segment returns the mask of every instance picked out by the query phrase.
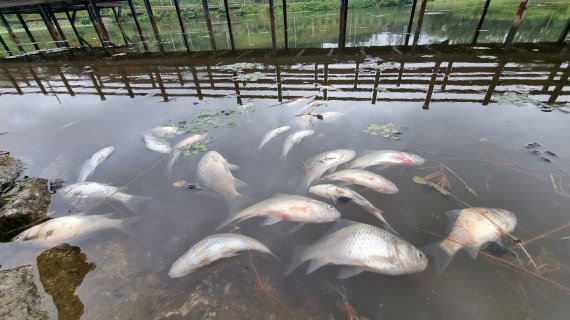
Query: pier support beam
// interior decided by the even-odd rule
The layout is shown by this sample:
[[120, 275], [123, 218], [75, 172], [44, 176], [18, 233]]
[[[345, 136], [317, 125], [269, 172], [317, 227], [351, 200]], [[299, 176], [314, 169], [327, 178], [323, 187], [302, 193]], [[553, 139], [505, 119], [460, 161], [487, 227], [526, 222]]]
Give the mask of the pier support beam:
[[417, 4], [417, 0], [413, 0], [412, 6], [411, 8], [410, 17], [407, 28], [405, 41], [405, 45], [408, 46], [409, 44], [409, 40], [411, 36], [411, 32], [413, 24], [414, 17]]
[[137, 13], [132, 1], [133, 0], [127, 0], [131, 13], [132, 16], [135, 22], [136, 27], [140, 38], [144, 48], [145, 52], [149, 51], [148, 45], [144, 36], [144, 34], [142, 28], [138, 19]]
[[482, 11], [480, 19], [475, 32], [474, 36], [472, 40], [472, 45], [474, 45], [476, 44], [482, 27], [490, 4], [491, 0], [485, 0]]
[[563, 44], [567, 36], [570, 31], [570, 18], [569, 18], [566, 23], [564, 28], [557, 41], [558, 44]]
[[116, 8], [113, 7], [112, 10], [115, 20], [118, 26], [124, 41], [126, 46], [130, 46], [131, 41], [132, 42], [127, 35], [125, 31], [119, 15], [117, 12]]
[[67, 18], [79, 42], [81, 47], [91, 47], [89, 43], [81, 36], [78, 30], [75, 25], [75, 15], [73, 16], [71, 15], [67, 9], [66, 8], [65, 13]]
[[340, 14], [339, 21], [339, 34], [338, 47], [339, 51], [341, 51], [345, 48], [346, 40], [346, 32], [347, 18], [348, 4], [348, 0], [341, 0]]
[[58, 48], [62, 47], [62, 41], [53, 24], [47, 12], [43, 6], [42, 5], [38, 5], [37, 7], [41, 17], [52, 39]]
[[108, 33], [105, 27], [101, 18], [99, 10], [96, 7], [93, 0], [89, 0], [89, 4], [87, 5], [87, 9], [92, 22], [97, 32], [99, 38], [105, 50], [109, 52], [109, 48], [113, 47], [113, 43], [111, 41]]
[[20, 23], [24, 29], [28, 37], [32, 43], [35, 49], [36, 50], [40, 51], [40, 48], [35, 38], [29, 29], [26, 22], [20, 12], [16, 9], [16, 15]]
[[509, 48], [512, 43], [517, 32], [524, 18], [526, 10], [529, 6], [530, 0], [521, 0], [517, 12], [513, 21], [513, 23], [510, 29], [505, 42], [505, 48]]
[[9, 56], [13, 56], [13, 54], [10, 49], [7, 45], [5, 41], [4, 40], [0, 34], [0, 45], [1, 43], [4, 49], [8, 54]]
[[160, 35], [154, 15], [152, 9], [152, 7], [149, 0], [144, 0], [145, 7], [150, 20], [151, 24], [158, 47], [161, 53], [165, 53], [164, 48], [161, 40]]
[[0, 13], [0, 20], [1, 22], [7, 30], [9, 35], [12, 40], [16, 45], [20, 53], [21, 54], [25, 54], [25, 52], [19, 40], [16, 36], [11, 27], [9, 23], [1, 12]]
[[209, 12], [208, 1], [206, 0], [202, 0], [203, 8], [209, 37], [211, 45], [212, 50], [213, 50], [215, 55], [217, 55], [217, 50], [215, 41], [213, 28], [212, 26], [211, 17]]
[[427, 0], [422, 0], [420, 7], [417, 24], [416, 28], [413, 42], [412, 51], [415, 52], [416, 47], [419, 40], [419, 38], [421, 30], [423, 24], [424, 16], [427, 4]]
[[[181, 12], [180, 1], [181, 0], [173, 0], [176, 12], [180, 26], [182, 34], [184, 44], [187, 52], [190, 52], [190, 46], [186, 29], [183, 17]], [[228, 21], [229, 23], [229, 19], [228, 10], [226, 7], [226, 13], [228, 16]], [[226, 5], [227, 4], [227, 0], [225, 0]], [[232, 39], [232, 45], [233, 43], [233, 37]]]
[[45, 7], [47, 13], [53, 22], [54, 25], [62, 40], [65, 47], [69, 48], [70, 46], [69, 42], [66, 37], [61, 27], [57, 18], [52, 10], [49, 6]]
[[270, 22], [271, 34], [273, 53], [277, 52], [276, 32], [275, 20], [274, 5], [274, 0], [269, 0], [269, 12]]
[[235, 44], [234, 40], [233, 31], [231, 23], [229, 8], [228, 0], [224, 0], [224, 6], [227, 23], [229, 36], [231, 48], [232, 51], [235, 51]]
[[288, 49], [288, 31], [287, 12], [287, 5], [286, 0], [282, 0], [282, 5], [284, 29], [284, 47], [287, 51]]

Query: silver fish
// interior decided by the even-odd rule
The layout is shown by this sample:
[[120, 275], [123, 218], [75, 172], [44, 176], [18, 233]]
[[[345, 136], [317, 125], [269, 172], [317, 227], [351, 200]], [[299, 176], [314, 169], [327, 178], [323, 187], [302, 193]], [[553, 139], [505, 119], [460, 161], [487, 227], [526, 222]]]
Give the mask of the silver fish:
[[393, 165], [412, 166], [422, 165], [426, 160], [414, 154], [404, 152], [389, 150], [377, 150], [368, 153], [356, 159], [349, 164], [349, 168], [354, 169], [364, 169], [371, 166], [389, 166]]
[[164, 140], [151, 135], [143, 135], [144, 143], [145, 143], [145, 147], [150, 150], [153, 151], [166, 154], [170, 153], [172, 151], [172, 147], [168, 142]]
[[502, 235], [512, 232], [516, 226], [517, 222], [517, 218], [512, 212], [503, 209], [485, 208], [468, 208], [461, 210], [455, 210], [447, 212], [450, 227], [450, 231], [445, 240], [425, 247], [426, 254], [434, 255], [436, 271], [440, 275], [447, 267], [456, 253], [462, 249], [466, 249], [473, 259], [476, 258], [481, 247], [488, 242], [499, 242]]
[[161, 126], [150, 129], [150, 133], [154, 136], [158, 138], [171, 138], [177, 135], [178, 131], [178, 127], [171, 125], [167, 125], [165, 126]]
[[330, 112], [326, 112], [320, 113], [320, 117], [321, 117], [323, 122], [328, 123], [334, 123], [341, 119], [341, 118], [345, 116], [345, 114], [340, 112], [332, 111], [328, 111]]
[[326, 176], [322, 178], [322, 181], [328, 182], [335, 181], [342, 181], [346, 185], [354, 184], [363, 186], [377, 192], [388, 194], [396, 194], [399, 190], [395, 184], [389, 180], [379, 175], [368, 171], [357, 169], [349, 169], [347, 170], [342, 170]]
[[289, 130], [291, 126], [286, 125], [274, 129], [266, 133], [263, 138], [257, 149], [259, 152], [262, 148], [262, 147], [272, 139]]
[[314, 96], [310, 96], [308, 97], [304, 97], [298, 98], [288, 102], [287, 103], [286, 105], [289, 106], [293, 106], [299, 104], [306, 103], [314, 99], [316, 97]]
[[325, 203], [314, 199], [296, 195], [280, 195], [257, 203], [230, 216], [215, 229], [217, 230], [235, 221], [239, 222], [254, 217], [266, 217], [265, 225], [270, 225], [282, 221], [286, 221], [306, 223], [323, 223], [333, 221], [340, 218], [340, 214], [334, 206]]
[[92, 182], [84, 182], [66, 186], [60, 190], [60, 192], [66, 201], [73, 206], [79, 209], [88, 209], [97, 205], [106, 200], [112, 200], [120, 202], [132, 211], [136, 212], [141, 202], [150, 199], [150, 198], [142, 196], [136, 196], [124, 193], [119, 191], [119, 188], [103, 184]]
[[287, 137], [285, 141], [281, 158], [286, 159], [288, 153], [294, 145], [299, 143], [300, 141], [306, 137], [313, 135], [315, 133], [314, 130], [300, 130], [302, 131], [297, 131], [291, 134]]
[[90, 158], [85, 161], [81, 168], [78, 176], [77, 183], [83, 182], [94, 172], [95, 168], [108, 158], [114, 150], [114, 146], [110, 146], [102, 149], [93, 154]]
[[123, 219], [112, 219], [108, 217], [112, 214], [106, 215], [79, 215], [54, 218], [26, 230], [14, 237], [11, 241], [18, 242], [22, 242], [39, 247], [53, 247], [64, 243], [71, 244], [76, 244], [100, 231], [110, 229], [116, 229], [129, 234], [134, 234], [131, 230], [131, 225], [142, 218], [140, 217], [134, 217]]
[[334, 171], [338, 165], [349, 161], [356, 156], [354, 150], [344, 149], [337, 149], [335, 150], [327, 151], [319, 154], [308, 160], [305, 168], [307, 172], [300, 188], [299, 192], [306, 191], [309, 186], [314, 182], [318, 181], [322, 175], [328, 170]]
[[206, 138], [207, 133], [203, 133], [201, 134], [193, 134], [188, 136], [180, 141], [174, 146], [172, 151], [170, 154], [167, 166], [167, 171], [170, 176], [174, 163], [178, 160], [183, 150], [189, 148], [194, 144]]
[[172, 278], [182, 277], [191, 273], [218, 260], [236, 256], [245, 251], [249, 250], [253, 250], [264, 253], [273, 254], [266, 246], [253, 238], [238, 234], [216, 234], [205, 238], [194, 245], [185, 253], [174, 262], [168, 274]]
[[359, 274], [364, 271], [369, 271], [389, 275], [398, 275], [422, 272], [427, 266], [428, 260], [422, 252], [410, 243], [382, 229], [369, 225], [345, 220], [341, 220], [331, 231], [316, 242], [303, 250], [295, 253], [290, 263], [286, 269], [285, 274], [288, 274], [306, 261], [311, 261], [307, 274], [311, 273], [322, 266], [329, 264], [344, 266], [339, 273], [338, 278], [343, 279]]
[[363, 208], [370, 213], [383, 222], [387, 229], [391, 232], [397, 235], [399, 234], [388, 224], [383, 215], [383, 211], [377, 208], [365, 198], [356, 192], [350, 189], [330, 184], [321, 184], [312, 186], [308, 190], [309, 192], [320, 197], [332, 200], [336, 203], [344, 201], [352, 201]]

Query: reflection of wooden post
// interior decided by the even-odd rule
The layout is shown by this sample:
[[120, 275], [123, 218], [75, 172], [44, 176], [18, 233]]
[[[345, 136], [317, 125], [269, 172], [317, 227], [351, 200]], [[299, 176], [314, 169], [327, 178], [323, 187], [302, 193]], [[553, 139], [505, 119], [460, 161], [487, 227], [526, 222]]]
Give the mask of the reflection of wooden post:
[[81, 47], [86, 47], [84, 46], [90, 47], [89, 43], [80, 35], [78, 30], [75, 25], [75, 18], [71, 16], [68, 10], [66, 8], [65, 13], [67, 18], [79, 42]]
[[196, 70], [194, 66], [190, 66], [191, 71], [196, 89], [198, 96], [199, 100], [202, 100], [203, 98], [201, 90], [199, 81]]
[[28, 67], [29, 74], [30, 74], [38, 86], [40, 90], [44, 95], [48, 95], [47, 91], [41, 81], [37, 75], [37, 73], [30, 67]]
[[282, 102], [282, 87], [281, 78], [280, 67], [279, 65], [275, 65], [276, 71], [277, 82], [278, 90], [278, 102]]
[[427, 93], [422, 109], [427, 110], [429, 110], [429, 105], [431, 101], [433, 92], [439, 71], [441, 63], [441, 61], [437, 61], [435, 64]]
[[415, 52], [416, 47], [419, 40], [419, 37], [423, 23], [424, 16], [426, 8], [427, 2], [427, 0], [422, 0], [419, 13], [417, 24], [416, 28], [413, 42], [412, 51]]
[[205, 66], [207, 67], [207, 71], [208, 77], [210, 84], [210, 85], [213, 89], [215, 85], [214, 84], [213, 78], [211, 70], [211, 66], [209, 65]]
[[405, 63], [403, 62], [401, 62], [398, 76], [396, 84], [397, 87], [400, 87], [402, 78], [403, 78], [403, 74], [405, 66]]
[[133, 0], [127, 0], [131, 13], [132, 16], [135, 22], [136, 27], [140, 38], [144, 48], [145, 52], [149, 51], [148, 45], [144, 36], [144, 34], [142, 28], [138, 19], [137, 13], [132, 1]]
[[[324, 76], [323, 83], [326, 87], [328, 84], [328, 64], [324, 64]], [[326, 100], [327, 98], [328, 90], [326, 89], [322, 89], [323, 95], [323, 99]]]
[[550, 85], [549, 83], [553, 80], [558, 72], [562, 66], [562, 62], [553, 67], [551, 72], [548, 77], [542, 89], [542, 91], [546, 91], [549, 89]]
[[88, 72], [88, 74], [101, 100], [105, 102], [106, 98], [98, 82], [97, 81], [95, 76], [94, 71], [92, 72]]
[[183, 41], [187, 52], [190, 52], [190, 46], [186, 29], [183, 17], [181, 13], [180, 2], [180, 0], [173, 0], [176, 12], [180, 26], [182, 33]]
[[233, 34], [233, 31], [231, 23], [229, 8], [228, 0], [224, 0], [224, 4], [225, 12], [227, 23], [229, 36], [230, 40], [231, 48], [232, 51], [235, 51], [235, 46]]
[[130, 85], [129, 80], [128, 82], [128, 77], [125, 72], [123, 68], [119, 68], [119, 72], [123, 81], [124, 86], [125, 84], [125, 89], [126, 89], [128, 93], [130, 98], [134, 98], [134, 94]]
[[61, 71], [60, 70], [59, 75], [70, 96], [75, 96], [75, 94], [70, 85], [63, 72]]
[[9, 56], [13, 56], [13, 54], [10, 49], [7, 45], [5, 41], [4, 40], [0, 34], [0, 45], [1, 43], [3, 47], [5, 51], [6, 51]]
[[382, 63], [381, 61], [379, 64], [378, 62], [378, 67], [375, 76], [375, 78], [373, 87], [372, 104], [375, 104], [377, 99], [378, 89], [381, 71], [380, 65], [381, 67]]
[[488, 88], [487, 92], [485, 96], [482, 104], [484, 105], [488, 105], [491, 99], [495, 89], [498, 84], [501, 75], [504, 68], [506, 64], [506, 62], [500, 62], [497, 67], [497, 69], [491, 81], [491, 83]]
[[12, 40], [16, 45], [18, 49], [21, 54], [25, 54], [25, 52], [20, 42], [13, 31], [9, 23], [5, 18], [3, 14], [0, 11], [0, 20], [4, 26], [7, 30], [9, 35]]
[[43, 5], [38, 5], [37, 7], [41, 17], [52, 39], [58, 48], [62, 46], [62, 41], [53, 24]]
[[149, 1], [150, 0], [144, 0], [144, 2], [151, 24], [158, 47], [161, 53], [164, 53], [164, 48], [161, 40], [160, 35], [155, 18], [153, 12], [152, 7]]
[[175, 68], [177, 75], [179, 81], [182, 88], [184, 85], [184, 80], [180, 69], [179, 66], [176, 66]]
[[47, 13], [50, 17], [52, 19], [54, 26], [55, 24], [56, 29], [59, 34], [61, 39], [62, 39], [65, 46], [66, 47], [70, 47], [69, 41], [67, 39], [61, 27], [57, 18], [51, 8], [52, 7], [46, 6], [45, 8]]
[[235, 79], [237, 76], [237, 72], [233, 72], [233, 80], [236, 94], [237, 98], [238, 104], [241, 104], [241, 94], [239, 86], [239, 82], [236, 80]]
[[445, 73], [441, 88], [441, 91], [445, 91], [446, 86], [451, 72], [453, 67], [453, 62], [448, 62]]
[[353, 90], [356, 90], [357, 88], [357, 86], [359, 78], [359, 64], [360, 63], [356, 62], [355, 70], [355, 74], [354, 85]]
[[282, 7], [283, 14], [284, 32], [284, 47], [287, 51], [288, 47], [288, 31], [287, 12], [287, 5], [286, 0], [282, 0], [282, 4], [283, 8]]
[[563, 44], [567, 36], [570, 31], [570, 18], [569, 18], [566, 23], [564, 28], [561, 33], [558, 39], [557, 43], [561, 45], [562, 44]]
[[123, 25], [115, 7], [113, 7], [112, 10], [115, 20], [118, 26], [124, 41], [126, 46], [129, 46], [130, 42], [131, 42], [124, 29]]
[[318, 80], [318, 64], [315, 64], [314, 73], [314, 82], [316, 83]]
[[568, 80], [570, 73], [570, 65], [568, 65], [565, 70], [561, 76], [559, 81], [548, 101], [548, 104], [554, 104], [561, 93], [564, 86], [568, 85]]
[[274, 0], [269, 0], [269, 11], [270, 23], [271, 35], [273, 52], [275, 53], [277, 50], [276, 36], [275, 23], [274, 4]]
[[505, 42], [505, 47], [509, 47], [514, 39], [515, 36], [524, 18], [525, 14], [525, 12], [530, 2], [530, 0], [521, 0], [520, 4], [510, 29]]
[[477, 41], [482, 27], [490, 4], [491, 0], [485, 0], [480, 19], [475, 32], [474, 36], [472, 40], [472, 45], [475, 45]]
[[153, 74], [151, 74], [153, 73], [149, 71], [148, 73], [150, 82], [152, 87], [152, 88], [156, 88], [156, 85]]
[[338, 47], [339, 51], [341, 51], [345, 48], [346, 42], [346, 28], [347, 22], [348, 0], [341, 0], [340, 10], [339, 23], [339, 34]]
[[35, 49], [36, 50], [40, 51], [40, 48], [35, 38], [29, 29], [26, 22], [21, 14], [18, 10], [19, 9], [15, 9], [17, 17], [20, 23], [24, 29], [26, 33], [33, 45]]
[[215, 54], [217, 54], [217, 50], [215, 41], [213, 28], [212, 26], [211, 17], [209, 12], [208, 1], [206, 0], [202, 0], [203, 7], [206, 24], [210, 41], [212, 50], [213, 50]]
[[162, 80], [159, 69], [155, 72], [157, 80], [164, 102], [168, 102], [169, 100], [166, 90], [162, 81]]
[[22, 95], [23, 93], [20, 87], [17, 82], [14, 78], [10, 73], [8, 69], [4, 68], [3, 69], [4, 73], [5, 73], [9, 80], [12, 84], [19, 95]]
[[407, 28], [405, 41], [405, 45], [408, 46], [412, 28], [413, 24], [414, 17], [417, 3], [417, 0], [413, 0], [412, 6], [411, 9], [409, 22]]

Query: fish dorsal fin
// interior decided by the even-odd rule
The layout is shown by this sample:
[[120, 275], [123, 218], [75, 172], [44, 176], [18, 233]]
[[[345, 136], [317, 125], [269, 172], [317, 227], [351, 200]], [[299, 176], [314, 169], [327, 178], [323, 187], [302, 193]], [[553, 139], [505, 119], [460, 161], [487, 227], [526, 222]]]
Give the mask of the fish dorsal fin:
[[307, 275], [313, 272], [319, 268], [326, 264], [320, 260], [316, 259], [312, 260], [311, 260], [310, 264], [306, 272]]
[[239, 171], [240, 169], [240, 167], [239, 166], [234, 164], [228, 163], [228, 169], [231, 171]]
[[359, 223], [354, 221], [343, 219], [339, 219], [335, 221], [334, 225], [333, 225], [324, 233], [322, 237], [325, 237], [335, 232], [345, 228], [348, 227], [352, 226]]
[[354, 267], [343, 266], [345, 267], [341, 267], [337, 275], [337, 278], [340, 279], [346, 279], [357, 275], [365, 271]]
[[463, 209], [458, 209], [460, 210], [452, 210], [445, 212], [445, 214], [447, 217], [448, 224], [447, 225], [447, 229], [446, 233], [449, 233], [453, 227], [460, 214]]

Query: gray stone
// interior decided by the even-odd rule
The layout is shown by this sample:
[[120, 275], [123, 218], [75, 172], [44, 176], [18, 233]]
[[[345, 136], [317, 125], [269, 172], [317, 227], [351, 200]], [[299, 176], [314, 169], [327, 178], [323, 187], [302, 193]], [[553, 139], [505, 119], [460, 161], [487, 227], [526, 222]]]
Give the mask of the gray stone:
[[42, 305], [38, 290], [33, 280], [32, 266], [28, 265], [11, 269], [0, 271], [0, 319], [25, 320], [49, 319], [47, 309]]
[[0, 241], [8, 241], [28, 226], [46, 217], [48, 208], [51, 201], [51, 195], [48, 190], [48, 181], [45, 179], [37, 178], [22, 184], [23, 188], [20, 192], [13, 196], [9, 202], [0, 209]]
[[22, 174], [23, 170], [23, 166], [22, 162], [10, 156], [3, 151], [0, 150], [0, 193], [13, 186], [15, 180]]

